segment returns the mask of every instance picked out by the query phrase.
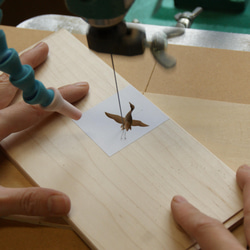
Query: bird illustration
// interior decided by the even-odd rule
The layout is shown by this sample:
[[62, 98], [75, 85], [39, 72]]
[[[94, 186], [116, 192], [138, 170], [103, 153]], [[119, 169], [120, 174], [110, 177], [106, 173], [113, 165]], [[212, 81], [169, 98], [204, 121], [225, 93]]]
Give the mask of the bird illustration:
[[123, 130], [127, 131], [133, 129], [130, 127], [135, 126], [139, 126], [143, 127], [150, 126], [138, 120], [133, 120], [132, 115], [132, 113], [135, 108], [135, 106], [131, 103], [129, 101], [130, 107], [130, 111], [126, 114], [125, 118], [118, 115], [112, 114], [105, 112], [106, 116], [114, 120], [118, 123], [122, 124], [121, 126], [122, 130]]

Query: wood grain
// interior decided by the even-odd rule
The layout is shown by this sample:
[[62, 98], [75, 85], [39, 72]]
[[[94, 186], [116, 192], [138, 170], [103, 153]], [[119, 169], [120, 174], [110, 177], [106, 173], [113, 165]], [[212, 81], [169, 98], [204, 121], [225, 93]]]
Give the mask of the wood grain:
[[[182, 194], [202, 211], [224, 222], [242, 210], [241, 194], [236, 184], [234, 172], [173, 121], [169, 120], [120, 152], [109, 157], [86, 135], [69, 119], [58, 115], [53, 115], [41, 124], [23, 132], [11, 136], [2, 142], [2, 146], [19, 167], [38, 185], [61, 190], [70, 196], [72, 203], [72, 209], [67, 219], [78, 234], [94, 248], [103, 249], [181, 249], [188, 248], [193, 242], [182, 232], [178, 228], [174, 222], [170, 210], [170, 202], [174, 194]], [[36, 76], [48, 86], [56, 87], [76, 81], [86, 80], [90, 83], [91, 89], [87, 98], [76, 105], [85, 111], [115, 93], [113, 74], [112, 70], [100, 59], [66, 31], [61, 31], [45, 40], [50, 45], [50, 54], [46, 63], [36, 71]], [[121, 89], [129, 84], [122, 77], [118, 76], [118, 82]]]
[[144, 95], [164, 111], [175, 121], [189, 133], [205, 146], [235, 172], [241, 164], [250, 164], [250, 157], [249, 153], [250, 149], [250, 104], [243, 104], [208, 100], [186, 97], [175, 96], [147, 93]]

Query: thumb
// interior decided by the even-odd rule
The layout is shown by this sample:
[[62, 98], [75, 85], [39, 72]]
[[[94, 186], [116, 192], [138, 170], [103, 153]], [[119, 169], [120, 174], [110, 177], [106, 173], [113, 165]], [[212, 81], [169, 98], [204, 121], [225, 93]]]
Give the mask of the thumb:
[[70, 201], [68, 197], [64, 194], [60, 192], [50, 189], [36, 187], [26, 188], [10, 188], [0, 187], [0, 216], [5, 216], [13, 214], [23, 215], [38, 216], [60, 216], [67, 215], [70, 209]]
[[224, 225], [217, 220], [210, 217], [202, 213], [185, 199], [181, 196], [176, 196], [172, 199], [171, 206], [173, 216], [175, 220], [182, 228], [186, 233], [195, 239], [199, 244], [202, 249], [214, 250], [229, 249], [244, 249], [237, 240], [233, 236], [224, 226]]

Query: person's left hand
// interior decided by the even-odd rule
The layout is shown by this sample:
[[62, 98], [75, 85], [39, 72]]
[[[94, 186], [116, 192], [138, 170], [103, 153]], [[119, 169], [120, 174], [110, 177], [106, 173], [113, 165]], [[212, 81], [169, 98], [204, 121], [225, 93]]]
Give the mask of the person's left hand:
[[[32, 215], [41, 216], [59, 216], [66, 215], [69, 211], [71, 206], [69, 197], [61, 192], [55, 190], [37, 187], [21, 188], [8, 188], [0, 186], [0, 217], [12, 214]], [[23, 130], [38, 123], [52, 113], [45, 111], [37, 105], [30, 105], [22, 101], [11, 105], [11, 103], [16, 94], [17, 89], [9, 82], [9, 77], [6, 73], [0, 74], [0, 141], [12, 133]], [[20, 57], [22, 64], [28, 64], [35, 68], [46, 60], [48, 52], [48, 47], [46, 43], [40, 43], [35, 47], [21, 55]], [[88, 93], [89, 85], [85, 82], [80, 82], [59, 88], [63, 98], [72, 103], [73, 103], [83, 98]]]

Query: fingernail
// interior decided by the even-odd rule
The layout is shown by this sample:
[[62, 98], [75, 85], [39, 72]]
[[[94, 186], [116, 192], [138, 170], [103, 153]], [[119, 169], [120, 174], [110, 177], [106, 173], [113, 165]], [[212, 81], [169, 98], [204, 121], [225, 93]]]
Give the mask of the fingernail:
[[37, 44], [34, 48], [38, 48], [44, 45], [44, 42], [41, 42]]
[[241, 166], [240, 165], [240, 169], [246, 170], [250, 170], [250, 166], [245, 164]]
[[67, 196], [63, 195], [52, 195], [48, 200], [48, 204], [47, 202], [48, 208], [48, 209], [51, 215], [66, 215], [69, 211], [69, 200]]
[[174, 202], [181, 203], [187, 202], [187, 201], [184, 197], [177, 195], [178, 196], [174, 196], [173, 199]]
[[90, 85], [86, 82], [79, 82], [74, 85], [76, 85], [81, 87], [85, 86], [87, 86]]

